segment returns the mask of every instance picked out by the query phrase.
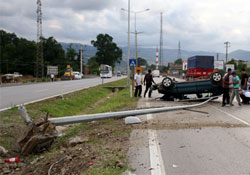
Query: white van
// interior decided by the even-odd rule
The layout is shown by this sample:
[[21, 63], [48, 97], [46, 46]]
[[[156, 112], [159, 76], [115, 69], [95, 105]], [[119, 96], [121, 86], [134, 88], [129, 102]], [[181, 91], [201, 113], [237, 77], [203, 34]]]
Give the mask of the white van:
[[152, 72], [152, 76], [155, 77], [160, 77], [160, 71], [158, 70], [153, 70]]

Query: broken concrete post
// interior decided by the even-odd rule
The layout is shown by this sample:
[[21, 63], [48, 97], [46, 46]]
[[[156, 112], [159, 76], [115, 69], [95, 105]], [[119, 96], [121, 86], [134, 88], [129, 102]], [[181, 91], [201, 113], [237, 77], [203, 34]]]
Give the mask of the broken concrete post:
[[123, 120], [125, 120], [125, 124], [137, 124], [141, 123], [141, 120], [137, 117], [127, 117]]
[[25, 107], [26, 106], [21, 105], [23, 106], [19, 106], [18, 109], [21, 116], [24, 120], [26, 124], [27, 125], [28, 125], [32, 122], [28, 114], [27, 115], [27, 111]]
[[27, 127], [23, 135], [18, 141], [19, 144], [21, 148], [21, 154], [26, 155], [32, 153], [39, 153], [44, 151], [48, 149], [56, 138], [57, 138], [58, 134], [56, 130], [56, 126], [45, 118], [39, 118], [41, 119], [36, 119], [31, 122]]
[[8, 152], [4, 147], [0, 146], [0, 156], [6, 156]]

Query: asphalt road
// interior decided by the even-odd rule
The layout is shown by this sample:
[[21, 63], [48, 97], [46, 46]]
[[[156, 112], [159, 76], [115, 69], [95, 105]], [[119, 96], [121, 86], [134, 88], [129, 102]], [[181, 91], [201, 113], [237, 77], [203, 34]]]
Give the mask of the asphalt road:
[[[98, 85], [98, 84], [102, 84], [102, 80], [98, 77], [96, 78], [85, 79], [79, 80], [63, 81], [55, 82], [39, 83], [35, 84], [21, 85], [4, 87], [0, 87], [0, 111], [7, 108], [12, 107], [16, 105], [33, 102], [33, 101], [37, 101], [62, 94], [68, 93], [74, 91]], [[125, 77], [114, 77], [110, 79], [104, 79], [104, 83], [113, 81], [124, 78]]]
[[[191, 110], [181, 110], [155, 114], [151, 114], [140, 116], [143, 123], [138, 125], [138, 129], [133, 130], [130, 140], [131, 144], [129, 152], [129, 164], [137, 170], [130, 174], [143, 175], [209, 175], [213, 174], [220, 175], [250, 175], [250, 105], [244, 105], [238, 108], [235, 100], [235, 106], [231, 107], [221, 107], [220, 97], [219, 99]], [[153, 98], [161, 96], [157, 92], [154, 92], [151, 99], [147, 98], [141, 98], [137, 107], [170, 106], [185, 105], [197, 103], [182, 102], [160, 101]], [[161, 79], [154, 79], [159, 82]]]

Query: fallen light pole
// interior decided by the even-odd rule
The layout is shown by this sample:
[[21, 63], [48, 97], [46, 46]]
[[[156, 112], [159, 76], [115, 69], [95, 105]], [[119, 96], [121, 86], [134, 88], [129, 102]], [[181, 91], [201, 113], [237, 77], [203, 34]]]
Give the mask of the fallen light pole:
[[32, 153], [40, 153], [48, 149], [56, 138], [58, 137], [58, 133], [56, 130], [56, 126], [63, 125], [78, 123], [111, 118], [120, 118], [129, 116], [133, 116], [142, 115], [150, 113], [157, 113], [170, 111], [177, 110], [187, 109], [197, 107], [205, 104], [212, 100], [217, 97], [212, 97], [205, 101], [201, 103], [197, 104], [180, 106], [145, 109], [126, 111], [117, 112], [113, 112], [94, 114], [84, 115], [72, 116], [56, 118], [48, 118], [48, 112], [45, 118], [38, 118], [34, 120], [30, 119], [24, 106], [19, 106], [19, 111], [21, 116], [24, 120], [27, 126], [22, 136], [18, 141], [19, 146], [20, 144], [21, 151], [20, 149], [21, 154], [26, 155]]
[[129, 111], [113, 112], [104, 113], [94, 114], [82, 115], [72, 116], [53, 118], [49, 118], [48, 120], [58, 126], [63, 125], [78, 123], [91, 121], [95, 120], [99, 120], [113, 118], [120, 118], [130, 116], [145, 115], [143, 114], [156, 113], [165, 112], [169, 111], [186, 109], [196, 107], [203, 105], [216, 98], [218, 98], [218, 96], [214, 96], [216, 97], [212, 97], [205, 101], [199, 104], [187, 105], [172, 107], [153, 108], [149, 109], [133, 110]]

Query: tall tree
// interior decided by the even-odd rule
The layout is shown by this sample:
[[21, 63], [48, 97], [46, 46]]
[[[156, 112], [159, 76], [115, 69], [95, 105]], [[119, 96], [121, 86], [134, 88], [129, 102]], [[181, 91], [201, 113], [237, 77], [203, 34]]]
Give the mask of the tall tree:
[[122, 59], [122, 51], [118, 46], [117, 48], [117, 44], [113, 42], [113, 38], [110, 35], [106, 34], [99, 34], [96, 41], [92, 40], [91, 43], [93, 46], [97, 48], [96, 57], [96, 61], [100, 64], [105, 64], [109, 65], [113, 67], [115, 66], [115, 63], [120, 63], [120, 62]]
[[176, 60], [175, 63], [175, 64], [180, 65], [182, 65], [183, 62], [181, 58], [180, 58]]
[[96, 56], [94, 56], [88, 59], [88, 61], [87, 65], [88, 65], [90, 73], [92, 74], [97, 73], [95, 74], [99, 74], [99, 69], [100, 65], [98, 64], [96, 60]]
[[143, 65], [147, 67], [148, 65], [147, 61], [146, 60], [146, 59], [139, 57], [138, 57], [137, 61], [138, 59], [138, 64], [137, 62], [138, 66], [142, 66]]
[[23, 38], [19, 38], [13, 33], [8, 33], [0, 29], [0, 33], [1, 39], [0, 38], [1, 43], [0, 47], [1, 51], [0, 56], [0, 65], [1, 69], [0, 70], [2, 74], [8, 73], [19, 72], [23, 74], [33, 74], [34, 72], [34, 67], [36, 52], [36, 43], [33, 41], [29, 41]]
[[66, 59], [67, 64], [71, 65], [71, 66], [75, 72], [77, 69], [79, 72], [80, 66], [80, 60], [79, 55], [76, 51], [72, 46], [72, 45], [71, 43], [67, 49], [66, 56], [67, 61]]
[[65, 53], [62, 47], [53, 37], [49, 37], [48, 39], [44, 39], [43, 41], [44, 55], [44, 61], [51, 65], [53, 65], [55, 66], [59, 64], [63, 63], [65, 57]]
[[233, 57], [231, 60], [226, 63], [229, 64], [234, 64], [235, 69], [237, 69], [237, 63], [235, 59]]

